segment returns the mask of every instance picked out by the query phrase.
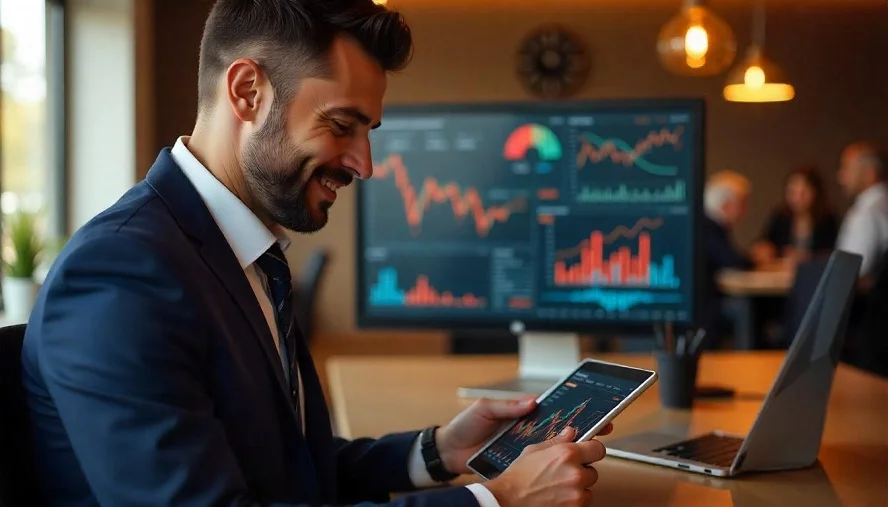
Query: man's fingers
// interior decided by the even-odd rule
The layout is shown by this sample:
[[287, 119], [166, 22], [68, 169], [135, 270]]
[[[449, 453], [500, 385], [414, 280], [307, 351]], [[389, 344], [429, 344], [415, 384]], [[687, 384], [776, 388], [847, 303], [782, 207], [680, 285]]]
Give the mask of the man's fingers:
[[487, 399], [479, 400], [478, 405], [478, 409], [483, 417], [490, 419], [513, 419], [521, 417], [531, 412], [536, 406], [536, 399], [533, 397], [524, 397], [511, 400], [495, 400]]
[[613, 430], [613, 423], [609, 423], [596, 435], [600, 436], [604, 436], [610, 434]]
[[576, 444], [579, 450], [579, 454], [582, 464], [590, 464], [602, 460], [606, 454], [606, 450], [603, 444], [599, 441], [593, 439], [585, 442], [580, 442]]
[[584, 467], [583, 474], [583, 485], [585, 488], [589, 488], [593, 486], [597, 483], [598, 479], [598, 472], [594, 467], [588, 466]]
[[566, 427], [556, 436], [548, 440], [535, 444], [526, 447], [524, 452], [536, 452], [550, 447], [557, 444], [572, 442], [576, 435], [576, 430], [571, 427]]

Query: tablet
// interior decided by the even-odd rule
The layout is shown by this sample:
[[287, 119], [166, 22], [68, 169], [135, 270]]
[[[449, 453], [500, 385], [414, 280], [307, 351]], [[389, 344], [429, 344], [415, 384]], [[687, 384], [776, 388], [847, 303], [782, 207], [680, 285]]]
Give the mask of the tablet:
[[553, 438], [569, 425], [578, 431], [576, 441], [590, 440], [627, 406], [656, 381], [657, 372], [590, 359], [585, 359], [574, 370], [539, 397], [537, 408], [526, 416], [507, 425], [467, 461], [467, 466], [473, 471], [486, 479], [492, 479], [504, 471], [521, 453], [526, 446]]

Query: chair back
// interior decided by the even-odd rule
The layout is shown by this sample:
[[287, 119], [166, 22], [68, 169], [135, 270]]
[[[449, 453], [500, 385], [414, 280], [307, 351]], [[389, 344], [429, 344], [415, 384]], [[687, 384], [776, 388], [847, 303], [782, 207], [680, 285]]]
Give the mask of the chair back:
[[26, 325], [20, 324], [0, 328], [0, 507], [33, 507], [39, 505], [39, 500], [32, 447], [29, 417], [29, 412], [22, 380], [21, 354]]
[[782, 347], [788, 347], [796, 335], [828, 262], [828, 258], [819, 257], [812, 260], [799, 264], [796, 269], [794, 284], [788, 296], [784, 312], [784, 317], [779, 340]]
[[315, 314], [320, 293], [320, 288], [330, 260], [330, 254], [326, 249], [318, 248], [312, 251], [303, 266], [295, 286], [296, 297], [294, 301], [297, 318], [305, 339], [310, 342], [315, 331]]
[[857, 350], [853, 351], [853, 358], [852, 363], [861, 368], [883, 377], [888, 377], [888, 333], [884, 330], [888, 329], [888, 251], [885, 251], [877, 264], [872, 274], [868, 289], [859, 299], [859, 317], [854, 326], [854, 336]]

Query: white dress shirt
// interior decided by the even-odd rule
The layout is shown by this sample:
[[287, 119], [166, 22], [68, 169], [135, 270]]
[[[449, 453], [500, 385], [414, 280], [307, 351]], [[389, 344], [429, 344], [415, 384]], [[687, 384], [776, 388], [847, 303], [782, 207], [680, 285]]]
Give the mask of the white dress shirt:
[[[188, 136], [181, 136], [171, 150], [171, 156], [198, 192], [242, 267], [264, 315], [281, 358], [281, 367], [287, 376], [288, 370], [284, 356], [271, 296], [264, 273], [255, 263], [276, 241], [284, 251], [289, 245], [290, 241], [282, 230], [273, 232], [236, 196], [207, 170], [187, 148]], [[426, 470], [418, 439], [411, 450], [408, 467], [409, 477], [416, 487], [431, 487], [436, 485]], [[467, 485], [482, 507], [500, 507], [491, 492], [480, 484]], [[299, 386], [300, 413], [304, 432], [304, 393], [300, 377]]]
[[871, 274], [877, 263], [888, 249], [888, 187], [884, 184], [879, 184], [869, 188], [857, 196], [854, 203], [845, 216], [840, 231], [837, 243], [837, 249], [859, 254], [863, 256], [860, 275], [866, 276]]

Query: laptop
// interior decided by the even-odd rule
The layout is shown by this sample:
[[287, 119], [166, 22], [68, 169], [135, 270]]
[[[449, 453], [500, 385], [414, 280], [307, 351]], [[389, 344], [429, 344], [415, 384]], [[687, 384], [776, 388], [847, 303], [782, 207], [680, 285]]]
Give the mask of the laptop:
[[716, 476], [731, 477], [750, 471], [771, 471], [804, 468], [815, 463], [820, 448], [828, 403], [835, 371], [843, 344], [862, 259], [860, 255], [836, 250], [830, 257], [779, 372], [746, 438], [717, 431], [690, 438], [681, 438], [666, 433], [640, 433], [607, 441], [607, 455]]

